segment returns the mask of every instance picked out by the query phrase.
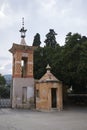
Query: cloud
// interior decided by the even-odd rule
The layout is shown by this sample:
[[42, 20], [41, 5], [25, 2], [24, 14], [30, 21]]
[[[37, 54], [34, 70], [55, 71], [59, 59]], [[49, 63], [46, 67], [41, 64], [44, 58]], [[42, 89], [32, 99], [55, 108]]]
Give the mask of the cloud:
[[22, 25], [21, 24], [21, 20], [23, 16], [25, 19], [25, 28], [28, 30], [26, 34], [26, 42], [28, 45], [32, 45], [33, 40], [34, 36], [36, 33], [40, 33], [41, 37], [42, 45], [44, 45], [43, 41], [45, 40], [45, 36], [48, 32], [50, 28], [53, 28], [58, 35], [57, 36], [57, 42], [61, 45], [65, 44], [64, 43], [65, 37], [67, 33], [71, 31], [71, 32], [75, 33], [76, 32], [83, 34], [81, 35], [86, 35], [87, 33], [87, 19], [86, 15], [87, 9], [87, 1], [79, 0], [35, 0], [0, 0], [0, 45], [1, 43], [0, 52], [0, 64], [1, 70], [0, 68], [0, 73], [6, 73], [12, 68], [6, 69], [7, 64], [12, 64], [8, 62], [12, 62], [11, 55], [8, 51], [12, 46], [13, 41], [14, 42], [19, 44], [20, 42], [20, 35], [19, 31]]
[[0, 70], [4, 70], [5, 66], [4, 68], [4, 64], [3, 66], [0, 66]]
[[0, 56], [0, 60], [6, 61], [7, 59], [7, 61], [12, 60], [8, 57], [2, 56]]
[[0, 19], [5, 17], [5, 15], [1, 9], [0, 12]]
[[12, 72], [12, 67], [11, 63], [7, 63], [7, 64], [0, 65], [0, 73], [4, 75], [5, 74], [11, 74]]
[[6, 56], [0, 56], [0, 73], [3, 74], [11, 74], [12, 72], [12, 61], [10, 57]]
[[[40, 6], [38, 7], [40, 7], [38, 11], [40, 11], [38, 12], [44, 14], [44, 16], [48, 16], [48, 15], [52, 17], [54, 15], [55, 15], [57, 10], [56, 9], [57, 5], [56, 7], [56, 0], [47, 0], [41, 1], [39, 0], [39, 2]], [[51, 11], [52, 11], [52, 12], [51, 13]]]

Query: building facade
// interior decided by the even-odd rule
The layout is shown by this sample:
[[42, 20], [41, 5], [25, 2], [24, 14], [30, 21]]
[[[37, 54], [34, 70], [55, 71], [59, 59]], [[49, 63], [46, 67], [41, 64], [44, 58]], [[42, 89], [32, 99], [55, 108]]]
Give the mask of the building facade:
[[31, 108], [33, 106], [34, 102], [34, 86], [33, 69], [33, 52], [34, 50], [32, 46], [28, 46], [25, 41], [25, 34], [26, 30], [24, 28], [24, 24], [23, 22], [23, 26], [20, 31], [21, 33], [21, 43], [19, 44], [13, 43], [13, 45], [11, 49], [9, 51], [12, 53], [13, 57], [13, 65], [12, 70], [13, 72], [12, 77], [13, 75], [13, 80], [12, 97], [12, 108]]
[[12, 71], [13, 80], [12, 95], [12, 108], [33, 108], [34, 106], [34, 102], [36, 105], [36, 109], [43, 110], [49, 110], [54, 109], [54, 108], [58, 110], [62, 110], [63, 106], [62, 97], [62, 82], [57, 79], [50, 71], [50, 66], [48, 65], [46, 69], [47, 69], [47, 71], [45, 75], [39, 80], [36, 82], [34, 81], [33, 70], [33, 59], [34, 47], [32, 46], [28, 46], [25, 41], [25, 34], [27, 30], [24, 29], [24, 21], [23, 19], [22, 27], [20, 31], [21, 33], [21, 43], [19, 44], [13, 43], [13, 44], [10, 50], [9, 50], [12, 54], [13, 58]]
[[36, 109], [39, 110], [49, 110], [47, 111], [55, 109], [58, 110], [62, 110], [63, 108], [62, 93], [62, 82], [57, 79], [50, 71], [50, 69], [51, 69], [49, 65], [47, 67], [47, 72], [45, 74], [40, 80], [36, 81], [35, 87], [36, 93]]

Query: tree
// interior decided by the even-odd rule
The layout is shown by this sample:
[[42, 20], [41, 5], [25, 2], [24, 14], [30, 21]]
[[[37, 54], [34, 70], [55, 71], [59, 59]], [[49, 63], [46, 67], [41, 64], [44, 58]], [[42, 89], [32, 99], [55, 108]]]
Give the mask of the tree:
[[[37, 48], [34, 52], [34, 78], [37, 79], [41, 78], [46, 71], [46, 68], [47, 64], [51, 64], [50, 65], [52, 68], [52, 72], [57, 76], [59, 75], [57, 74], [61, 75], [57, 72], [59, 72], [61, 67], [61, 62], [59, 60], [61, 48], [58, 44], [56, 48], [55, 48], [44, 46], [46, 47], [41, 47]], [[57, 62], [58, 61], [60, 62]]]
[[68, 35], [66, 37], [65, 42], [66, 42], [64, 46], [60, 46], [57, 44], [56, 48], [50, 46], [46, 46], [42, 48], [40, 47], [35, 50], [34, 55], [34, 60], [35, 58], [34, 65], [34, 77], [37, 79], [41, 78], [46, 71], [45, 67], [46, 67], [48, 63], [49, 63], [52, 68], [52, 73], [60, 80], [65, 84], [69, 86], [70, 87], [72, 86], [74, 94], [75, 93], [87, 93], [87, 37], [85, 36], [81, 36], [81, 35], [77, 33], [71, 34], [73, 33], [68, 33]]
[[63, 54], [63, 76], [64, 76], [63, 78], [64, 82], [68, 84], [70, 86], [72, 85], [74, 93], [83, 93], [87, 92], [87, 87], [86, 89], [87, 83], [87, 77], [86, 79], [87, 75], [86, 77], [87, 73], [87, 59], [86, 61], [87, 53], [87, 37], [83, 36], [79, 35], [81, 34], [76, 33], [72, 34], [73, 33], [68, 33], [68, 35], [66, 37], [66, 43], [64, 47]]
[[6, 79], [5, 81], [4, 75], [3, 77], [0, 73], [0, 86], [7, 84], [6, 83]]
[[54, 37], [58, 34], [54, 32], [56, 31], [52, 30], [54, 29], [50, 29], [48, 34], [46, 34], [46, 40], [44, 41], [46, 44], [46, 46], [55, 48], [57, 44], [56, 39], [56, 37]]
[[65, 41], [66, 44], [64, 45], [71, 47], [71, 48], [75, 46], [73, 45], [79, 44], [83, 41], [80, 39], [82, 39], [80, 34], [76, 33], [72, 34], [70, 31], [66, 36]]
[[0, 98], [9, 98], [10, 96], [10, 86], [6, 86], [6, 81], [4, 77], [4, 75], [3, 77], [0, 73]]
[[36, 33], [35, 37], [34, 35], [33, 46], [40, 46], [41, 42], [40, 39], [40, 34], [38, 33]]

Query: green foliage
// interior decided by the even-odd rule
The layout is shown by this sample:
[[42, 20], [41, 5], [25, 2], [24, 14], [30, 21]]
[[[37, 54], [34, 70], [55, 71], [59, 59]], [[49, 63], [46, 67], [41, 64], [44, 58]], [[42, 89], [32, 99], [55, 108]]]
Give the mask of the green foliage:
[[4, 75], [3, 77], [0, 73], [0, 98], [9, 98], [10, 96], [10, 86], [8, 86], [10, 85], [6, 86], [6, 81], [4, 77]]
[[48, 34], [46, 34], [46, 40], [43, 42], [45, 42], [47, 47], [51, 47], [55, 48], [57, 44], [56, 39], [55, 35], [56, 36], [57, 35], [53, 29], [50, 29]]
[[10, 88], [8, 87], [3, 86], [1, 87], [0, 88], [0, 98], [10, 98]]
[[61, 66], [59, 62], [57, 62], [56, 58], [59, 58], [60, 53], [61, 49], [59, 45], [57, 45], [56, 48], [49, 47], [45, 47], [41, 48], [42, 47], [37, 48], [34, 53], [34, 77], [37, 79], [41, 78], [42, 75], [43, 77], [43, 75], [46, 71], [46, 67], [48, 63], [50, 64], [52, 68], [52, 73], [53, 71], [55, 75], [56, 73], [55, 72], [55, 68], [58, 68], [54, 66], [59, 64], [59, 66]]
[[[64, 47], [63, 54], [63, 59], [64, 59], [63, 61], [65, 66], [64, 71], [65, 75], [64, 73], [66, 81], [64, 79], [64, 82], [71, 86], [72, 84], [74, 92], [79, 93], [87, 92], [86, 85], [87, 87], [87, 77], [86, 79], [87, 75], [86, 77], [87, 73], [87, 59], [86, 61], [87, 53], [87, 37], [83, 36], [82, 36], [79, 34], [78, 33], [74, 34], [69, 33], [66, 37], [66, 43]], [[68, 77], [67, 75], [68, 73]]]
[[40, 47], [38, 48], [34, 51], [34, 78], [38, 79], [44, 74], [44, 70], [45, 66], [44, 63], [45, 65], [43, 57], [43, 48]]
[[75, 44], [77, 44], [81, 43], [81, 35], [77, 33], [73, 34], [70, 32], [66, 35], [66, 37], [65, 42], [67, 46], [72, 47], [70, 48], [74, 47]]
[[36, 33], [35, 37], [34, 35], [33, 46], [40, 46], [41, 42], [40, 39], [40, 34], [38, 33]]
[[52, 68], [52, 73], [60, 80], [65, 84], [66, 84], [71, 87], [72, 85], [74, 93], [87, 93], [87, 37], [85, 36], [81, 36], [81, 35], [77, 33], [73, 34], [72, 33], [68, 33], [65, 40], [65, 45], [63, 46], [59, 46], [57, 43], [56, 47], [53, 47], [51, 46], [47, 43], [45, 47], [41, 48], [42, 47], [37, 48], [34, 53], [34, 57], [35, 61], [34, 66], [34, 75], [36, 79], [42, 78], [41, 77], [46, 71], [45, 67], [46, 67], [48, 63], [49, 63]]
[[6, 83], [6, 79], [5, 81], [4, 75], [3, 77], [0, 73], [0, 86], [7, 84]]

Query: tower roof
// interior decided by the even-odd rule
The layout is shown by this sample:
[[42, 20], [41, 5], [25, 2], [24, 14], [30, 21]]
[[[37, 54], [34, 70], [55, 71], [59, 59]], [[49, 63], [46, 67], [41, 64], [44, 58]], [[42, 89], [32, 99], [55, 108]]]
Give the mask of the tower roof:
[[51, 66], [50, 68], [49, 63], [46, 68], [47, 70], [47, 71], [42, 77], [39, 81], [40, 82], [50, 82], [52, 81], [55, 82], [53, 81], [58, 82], [60, 81], [50, 72]]
[[13, 43], [12, 49], [11, 47], [9, 50], [11, 53], [15, 53], [15, 51], [20, 50], [21, 51], [25, 51], [34, 50], [34, 47], [26, 45], [27, 46], [23, 45], [22, 46], [19, 44]]

